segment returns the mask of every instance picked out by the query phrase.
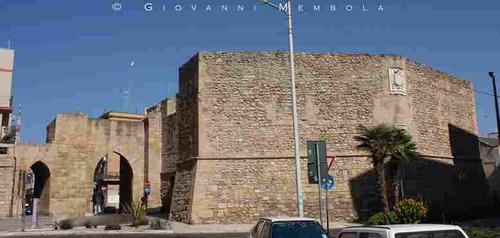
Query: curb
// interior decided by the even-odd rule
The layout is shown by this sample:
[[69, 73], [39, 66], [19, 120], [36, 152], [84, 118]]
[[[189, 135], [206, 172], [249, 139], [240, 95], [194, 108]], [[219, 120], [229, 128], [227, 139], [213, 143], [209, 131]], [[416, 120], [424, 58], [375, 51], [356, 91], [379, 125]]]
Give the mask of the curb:
[[0, 237], [19, 236], [30, 236], [34, 235], [41, 236], [64, 235], [84, 235], [93, 234], [97, 235], [114, 234], [172, 234], [175, 232], [172, 230], [141, 230], [135, 231], [125, 230], [93, 231], [58, 231], [50, 230], [50, 231], [41, 229], [43, 230], [36, 230], [28, 231], [20, 232], [22, 231], [10, 232], [0, 233]]

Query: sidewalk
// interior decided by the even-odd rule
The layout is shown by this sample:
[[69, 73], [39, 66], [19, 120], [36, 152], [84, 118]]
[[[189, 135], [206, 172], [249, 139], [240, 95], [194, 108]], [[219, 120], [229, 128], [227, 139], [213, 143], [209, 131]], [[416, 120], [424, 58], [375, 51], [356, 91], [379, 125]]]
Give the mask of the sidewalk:
[[[95, 234], [146, 234], [144, 233], [153, 234], [187, 234], [210, 233], [244, 233], [249, 232], [253, 225], [254, 224], [209, 224], [193, 225], [176, 222], [170, 222], [172, 229], [170, 230], [150, 230], [148, 226], [143, 226], [138, 228], [134, 228], [127, 225], [122, 225], [122, 230], [106, 230], [101, 226], [96, 229], [90, 229], [79, 227], [69, 230], [54, 230], [50, 227], [38, 229], [27, 229], [23, 232], [19, 231], [4, 232], [0, 233], [0, 237], [13, 236], [18, 236], [39, 234], [43, 234], [44, 236], [57, 235]], [[360, 224], [349, 223], [335, 222], [330, 224], [330, 229], [333, 230], [349, 226], [354, 226]]]

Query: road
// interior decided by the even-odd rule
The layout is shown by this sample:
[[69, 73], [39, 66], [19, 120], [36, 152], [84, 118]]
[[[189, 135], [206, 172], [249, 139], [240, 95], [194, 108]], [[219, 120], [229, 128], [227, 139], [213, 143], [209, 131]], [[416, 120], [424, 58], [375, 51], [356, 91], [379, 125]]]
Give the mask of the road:
[[53, 238], [74, 237], [81, 238], [248, 238], [248, 233], [209, 233], [187, 234], [146, 234], [148, 233], [142, 234], [94, 234], [88, 233], [90, 234], [82, 234], [66, 235], [60, 234], [62, 235], [53, 234], [45, 236], [41, 236], [40, 234], [35, 235], [30, 235], [24, 234], [21, 236], [2, 236], [5, 237], [11, 237], [34, 238], [38, 238], [42, 237]]
[[[24, 234], [20, 236], [1, 236], [4, 237], [9, 237], [32, 238], [38, 238], [42, 237], [51, 238], [65, 238], [69, 237], [84, 238], [248, 238], [248, 233], [208, 233], [186, 234], [167, 234], [163, 233], [155, 234], [148, 233], [140, 234], [96, 234], [88, 233], [88, 234], [58, 235], [59, 234], [43, 235], [39, 234], [35, 235]], [[331, 236], [332, 238], [335, 236]]]

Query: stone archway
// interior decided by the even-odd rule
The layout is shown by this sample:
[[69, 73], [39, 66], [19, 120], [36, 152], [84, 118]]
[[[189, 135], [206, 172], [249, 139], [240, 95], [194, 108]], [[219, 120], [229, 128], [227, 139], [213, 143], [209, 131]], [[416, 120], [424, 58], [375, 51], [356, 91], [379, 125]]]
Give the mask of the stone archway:
[[33, 172], [34, 176], [34, 185], [33, 190], [31, 194], [27, 194], [27, 199], [31, 208], [33, 207], [33, 199], [39, 199], [38, 206], [38, 215], [50, 216], [50, 171], [46, 164], [40, 161], [36, 161], [30, 168]]
[[122, 155], [116, 152], [114, 152], [104, 156], [104, 157], [100, 159], [95, 168], [93, 180], [94, 186], [92, 199], [93, 201], [93, 213], [110, 213], [121, 212], [125, 206], [129, 206], [132, 200], [133, 171], [127, 159]]

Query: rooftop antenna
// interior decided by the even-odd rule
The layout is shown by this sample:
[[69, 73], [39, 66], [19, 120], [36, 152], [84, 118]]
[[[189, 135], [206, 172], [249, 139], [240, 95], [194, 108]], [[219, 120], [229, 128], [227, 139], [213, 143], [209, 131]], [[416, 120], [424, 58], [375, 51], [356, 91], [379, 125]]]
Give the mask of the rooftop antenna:
[[11, 47], [11, 41], [9, 37], [8, 42], [8, 49], [12, 48]]
[[21, 104], [18, 104], [18, 114], [16, 120], [16, 134], [15, 143], [18, 144], [20, 143], [21, 139], [21, 134], [20, 136], [21, 130]]

